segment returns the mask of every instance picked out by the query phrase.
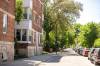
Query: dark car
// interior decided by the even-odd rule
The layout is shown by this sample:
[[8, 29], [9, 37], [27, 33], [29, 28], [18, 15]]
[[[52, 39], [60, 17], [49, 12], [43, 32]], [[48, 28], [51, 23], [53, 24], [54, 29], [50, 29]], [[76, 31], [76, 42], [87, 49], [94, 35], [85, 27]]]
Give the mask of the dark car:
[[96, 48], [94, 52], [93, 58], [93, 62], [95, 65], [99, 64], [100, 66], [100, 48]]
[[96, 48], [91, 48], [88, 54], [88, 60], [93, 61], [93, 56], [95, 49]]
[[83, 51], [83, 48], [80, 48], [79, 50], [79, 54], [82, 55]]

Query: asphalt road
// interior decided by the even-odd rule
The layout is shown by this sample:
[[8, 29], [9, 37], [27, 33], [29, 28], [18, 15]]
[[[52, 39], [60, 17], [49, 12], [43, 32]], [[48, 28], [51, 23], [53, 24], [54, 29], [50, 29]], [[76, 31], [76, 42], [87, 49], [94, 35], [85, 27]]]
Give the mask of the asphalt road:
[[90, 62], [87, 58], [88, 57], [85, 57], [81, 56], [76, 53], [70, 48], [67, 49], [65, 49], [64, 52], [60, 53], [59, 52], [59, 56], [52, 57], [46, 62], [41, 63], [39, 66], [96, 66]]

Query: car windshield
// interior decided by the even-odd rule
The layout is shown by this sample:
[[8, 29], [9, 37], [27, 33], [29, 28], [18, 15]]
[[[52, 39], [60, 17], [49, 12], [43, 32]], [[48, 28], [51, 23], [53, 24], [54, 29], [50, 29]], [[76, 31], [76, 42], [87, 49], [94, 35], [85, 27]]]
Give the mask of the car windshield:
[[95, 49], [93, 49], [92, 48], [91, 53], [94, 53]]

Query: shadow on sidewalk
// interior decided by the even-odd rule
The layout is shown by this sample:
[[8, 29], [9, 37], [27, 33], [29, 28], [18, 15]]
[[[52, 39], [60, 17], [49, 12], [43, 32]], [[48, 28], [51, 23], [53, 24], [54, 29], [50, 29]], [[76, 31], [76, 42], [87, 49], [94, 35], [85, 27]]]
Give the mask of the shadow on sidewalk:
[[0, 66], [38, 66], [42, 63], [44, 62], [49, 63], [55, 63], [59, 62], [62, 57], [62, 56], [51, 54], [53, 55], [49, 55], [48, 54], [44, 55], [34, 56], [30, 58], [25, 58], [21, 59], [23, 58], [19, 59], [18, 59], [11, 63], [4, 63], [0, 64]]
[[69, 52], [62, 52], [64, 53], [59, 52], [56, 56], [56, 53], [44, 54], [45, 55], [34, 56], [30, 58], [19, 59], [14, 61], [13, 63], [0, 64], [0, 66], [39, 66], [40, 64], [44, 62], [45, 63], [59, 63], [62, 57], [67, 56], [78, 56], [76, 54], [72, 54], [68, 51]]

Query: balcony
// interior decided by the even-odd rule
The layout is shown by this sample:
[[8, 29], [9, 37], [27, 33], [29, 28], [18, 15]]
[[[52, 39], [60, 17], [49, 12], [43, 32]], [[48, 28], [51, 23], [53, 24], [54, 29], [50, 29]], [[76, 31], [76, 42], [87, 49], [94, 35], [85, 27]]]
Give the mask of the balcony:
[[27, 19], [23, 19], [19, 24], [16, 22], [15, 23], [15, 29], [25, 29], [32, 30], [32, 20]]
[[18, 43], [22, 43], [26, 44], [27, 43], [31, 44], [32, 42], [32, 20], [27, 19], [23, 19], [23, 21], [18, 24], [17, 23], [16, 21], [15, 24], [15, 36]]
[[23, 7], [31, 8], [32, 10], [32, 0], [23, 0]]
[[27, 43], [30, 44], [32, 43], [32, 31], [31, 30], [23, 29], [16, 29], [15, 32], [15, 36], [18, 43], [27, 44]]

